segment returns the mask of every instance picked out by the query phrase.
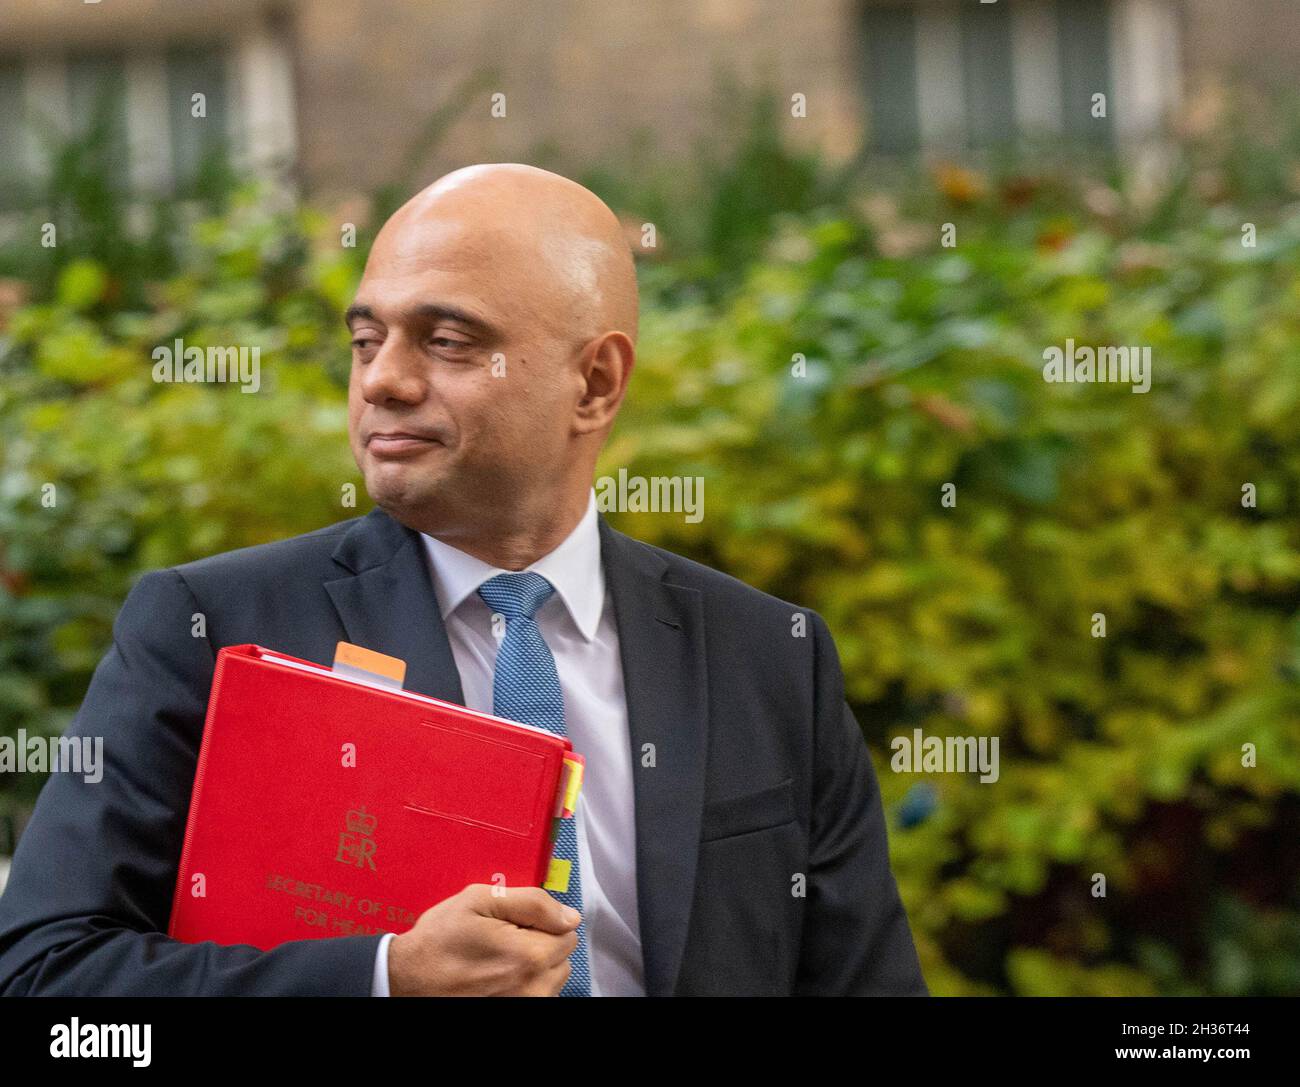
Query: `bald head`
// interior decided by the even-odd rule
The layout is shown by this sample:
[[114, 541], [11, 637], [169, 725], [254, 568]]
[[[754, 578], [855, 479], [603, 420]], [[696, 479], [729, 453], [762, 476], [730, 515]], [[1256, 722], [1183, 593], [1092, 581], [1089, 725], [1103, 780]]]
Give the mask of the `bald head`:
[[618, 413], [634, 363], [639, 308], [634, 262], [618, 218], [597, 196], [569, 179], [523, 164], [487, 164], [454, 171], [414, 196], [385, 223], [375, 241], [347, 321], [353, 337], [353, 364], [349, 389], [349, 433], [355, 455], [374, 501], [400, 521], [504, 568], [517, 569], [559, 543], [586, 510], [597, 455]]
[[635, 344], [638, 324], [638, 292], [634, 262], [619, 219], [601, 199], [580, 184], [554, 173], [524, 164], [505, 163], [472, 165], [449, 173], [415, 195], [388, 220], [377, 237], [369, 259], [419, 259], [422, 248], [462, 246], [468, 258], [492, 263], [498, 273], [509, 277], [535, 314], [565, 333], [587, 339], [610, 330], [624, 331]]

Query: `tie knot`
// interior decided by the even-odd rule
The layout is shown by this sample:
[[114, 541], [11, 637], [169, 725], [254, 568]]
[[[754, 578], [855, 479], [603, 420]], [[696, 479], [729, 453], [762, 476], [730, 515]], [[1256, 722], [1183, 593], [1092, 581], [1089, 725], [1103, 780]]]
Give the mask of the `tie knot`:
[[542, 575], [532, 572], [498, 574], [485, 582], [478, 588], [478, 594], [490, 608], [503, 615], [509, 621], [520, 617], [532, 619], [539, 608], [555, 592], [552, 584]]

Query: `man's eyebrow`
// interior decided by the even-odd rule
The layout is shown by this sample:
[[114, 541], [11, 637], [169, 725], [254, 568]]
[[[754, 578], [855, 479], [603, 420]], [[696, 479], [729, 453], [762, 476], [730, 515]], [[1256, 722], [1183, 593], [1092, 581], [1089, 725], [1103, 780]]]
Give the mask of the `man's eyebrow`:
[[495, 337], [498, 333], [497, 328], [485, 320], [458, 307], [443, 304], [425, 303], [414, 306], [409, 312], [414, 316], [430, 320], [450, 320], [464, 325], [485, 337]]
[[374, 319], [374, 313], [370, 306], [353, 304], [346, 311], [344, 315], [344, 324], [350, 328], [353, 322], [359, 318]]
[[[403, 312], [407, 315], [428, 320], [450, 320], [464, 325], [485, 337], [497, 337], [498, 329], [487, 321], [455, 306], [433, 303], [422, 303]], [[370, 306], [362, 304], [354, 304], [347, 309], [344, 316], [345, 324], [350, 327], [355, 320], [360, 319], [377, 320], [376, 315]]]

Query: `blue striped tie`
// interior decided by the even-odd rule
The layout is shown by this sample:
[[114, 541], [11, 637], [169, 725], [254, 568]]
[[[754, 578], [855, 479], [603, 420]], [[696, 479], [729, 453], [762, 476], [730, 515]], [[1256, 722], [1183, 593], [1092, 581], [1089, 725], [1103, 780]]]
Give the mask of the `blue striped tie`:
[[[493, 714], [542, 728], [560, 736], [566, 736], [563, 695], [554, 658], [533, 616], [555, 589], [542, 575], [531, 572], [498, 574], [479, 586], [478, 595], [489, 607], [506, 619], [505, 634], [499, 645], [495, 665], [493, 693]], [[583, 909], [576, 826], [576, 817], [561, 820], [554, 848], [554, 858], [571, 862], [567, 891], [549, 891], [555, 899], [579, 911]], [[585, 918], [578, 927], [579, 944], [570, 956], [571, 973], [560, 996], [591, 996], [591, 981]]]

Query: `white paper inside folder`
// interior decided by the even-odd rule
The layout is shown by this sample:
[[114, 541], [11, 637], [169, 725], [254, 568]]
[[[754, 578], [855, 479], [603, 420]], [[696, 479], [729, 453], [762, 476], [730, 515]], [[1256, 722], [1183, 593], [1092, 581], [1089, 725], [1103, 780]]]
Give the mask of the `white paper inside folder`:
[[[329, 669], [313, 664], [280, 656], [271, 651], [262, 651], [260, 660], [310, 673], [327, 676], [392, 692], [408, 699], [437, 704], [446, 701], [404, 689], [405, 665], [400, 659], [375, 653], [341, 641], [338, 646], [393, 662], [390, 667], [398, 670], [387, 675], [338, 658], [336, 649], [336, 660], [333, 668]], [[490, 720], [509, 720], [465, 707], [458, 703], [451, 703], [461, 712]], [[509, 721], [513, 726], [553, 736], [552, 732], [539, 726], [515, 721]], [[348, 666], [341, 669], [340, 664]]]
[[406, 692], [403, 687], [405, 672], [405, 663], [399, 659], [376, 653], [348, 643], [338, 642], [333, 668], [327, 669], [317, 665], [283, 657], [271, 652], [262, 652], [260, 660], [320, 675], [330, 675], [347, 681], [400, 693], [416, 698], [423, 697], [413, 692]]

